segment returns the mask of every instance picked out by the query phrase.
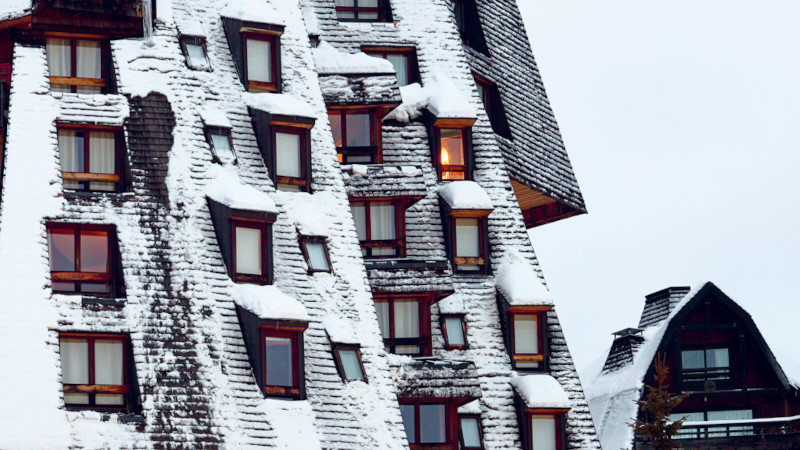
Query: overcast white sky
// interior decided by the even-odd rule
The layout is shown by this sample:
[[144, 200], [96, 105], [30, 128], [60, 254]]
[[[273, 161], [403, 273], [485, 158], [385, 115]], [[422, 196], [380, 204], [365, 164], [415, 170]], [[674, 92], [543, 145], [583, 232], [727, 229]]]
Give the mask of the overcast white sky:
[[800, 132], [800, 1], [674, 1], [518, 0], [541, 72], [590, 213], [534, 229], [531, 234], [578, 369], [582, 369], [610, 346], [613, 331], [637, 325], [646, 294], [674, 285], [695, 285], [710, 279], [750, 313], [777, 355], [800, 359], [800, 238]]

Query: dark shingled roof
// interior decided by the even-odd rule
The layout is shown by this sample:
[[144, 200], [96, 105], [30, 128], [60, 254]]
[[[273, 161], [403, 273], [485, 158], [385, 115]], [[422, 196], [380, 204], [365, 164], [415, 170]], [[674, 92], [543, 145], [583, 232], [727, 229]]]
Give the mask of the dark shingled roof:
[[394, 377], [398, 390], [398, 398], [462, 398], [476, 399], [482, 395], [475, 364], [468, 361], [443, 360], [438, 358], [418, 358], [401, 366], [394, 371]]

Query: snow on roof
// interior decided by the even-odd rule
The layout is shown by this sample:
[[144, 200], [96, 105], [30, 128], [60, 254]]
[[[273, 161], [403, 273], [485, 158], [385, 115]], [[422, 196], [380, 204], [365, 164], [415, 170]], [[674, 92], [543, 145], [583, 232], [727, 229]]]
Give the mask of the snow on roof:
[[343, 318], [333, 314], [328, 314], [323, 323], [331, 342], [341, 344], [352, 344], [356, 345], [360, 344], [360, 340], [356, 336], [352, 324], [347, 324]]
[[245, 93], [244, 98], [245, 102], [249, 107], [272, 114], [277, 114], [291, 116], [304, 117], [316, 119], [316, 115], [311, 107], [305, 102], [290, 94], [262, 93]]
[[208, 106], [200, 110], [200, 115], [205, 125], [215, 127], [232, 128], [232, 124], [227, 117], [225, 110], [219, 105], [214, 105], [214, 107]]
[[227, 6], [220, 11], [221, 16], [246, 21], [256, 22], [268, 24], [285, 25], [282, 15], [276, 10], [265, 0], [229, 0]]
[[317, 19], [316, 14], [312, 6], [308, 5], [301, 5], [302, 13], [306, 28], [309, 35], [319, 35], [320, 31], [319, 24]]
[[388, 60], [381, 58], [370, 56], [362, 52], [352, 53], [341, 52], [327, 42], [322, 41], [313, 51], [314, 60], [319, 74], [396, 74], [394, 67]]
[[[206, 35], [204, 30], [200, 21], [195, 18], [190, 19], [184, 19], [177, 21], [177, 26], [179, 31], [182, 36], [188, 36], [205, 37]], [[160, 15], [160, 8], [159, 13]]]
[[18, 18], [26, 15], [31, 12], [31, 0], [3, 0], [0, 5], [0, 21], [3, 21]]
[[331, 205], [335, 203], [335, 199], [329, 192], [317, 192], [313, 194], [302, 192], [284, 192], [278, 191], [275, 196], [285, 211], [288, 217], [297, 227], [300, 234], [307, 236], [328, 236], [332, 221], [330, 214], [334, 214]]
[[234, 300], [236, 304], [258, 316], [262, 319], [310, 321], [310, 319], [305, 306], [298, 301], [282, 292], [279, 288], [273, 285], [268, 285], [262, 286], [247, 284], [236, 284], [234, 291]]
[[527, 408], [571, 408], [572, 404], [569, 398], [560, 383], [550, 375], [544, 374], [518, 375], [514, 374], [511, 379], [511, 383], [525, 403]]
[[248, 185], [242, 184], [237, 175], [218, 166], [212, 166], [212, 171], [216, 172], [214, 179], [206, 188], [206, 196], [233, 209], [240, 209], [273, 213], [278, 213], [278, 210], [273, 200], [266, 194]]
[[516, 251], [512, 250], [507, 253], [503, 259], [498, 270], [495, 282], [497, 288], [512, 306], [552, 305], [553, 301], [549, 291], [542, 283], [532, 264]]
[[462, 405], [457, 408], [457, 414], [473, 414], [478, 415], [482, 413], [480, 405], [480, 401], [481, 400], [477, 399]]
[[418, 118], [426, 107], [437, 119], [446, 118], [476, 118], [476, 112], [469, 102], [469, 98], [461, 93], [452, 79], [437, 71], [432, 71], [429, 79], [425, 81], [424, 87], [416, 82], [400, 88], [403, 103], [386, 115], [383, 120], [396, 120], [403, 123], [407, 123], [412, 119]]
[[453, 210], [491, 210], [494, 208], [490, 198], [484, 189], [477, 183], [473, 181], [454, 181], [442, 186], [438, 191], [440, 196], [444, 199]]
[[319, 439], [315, 413], [308, 401], [288, 401], [277, 399], [265, 399], [263, 408], [265, 415], [275, 434], [274, 444], [276, 449], [287, 450], [296, 450], [319, 449], [323, 448]]
[[463, 298], [460, 293], [455, 293], [446, 297], [438, 302], [439, 312], [442, 314], [462, 314], [466, 313], [466, 310]]

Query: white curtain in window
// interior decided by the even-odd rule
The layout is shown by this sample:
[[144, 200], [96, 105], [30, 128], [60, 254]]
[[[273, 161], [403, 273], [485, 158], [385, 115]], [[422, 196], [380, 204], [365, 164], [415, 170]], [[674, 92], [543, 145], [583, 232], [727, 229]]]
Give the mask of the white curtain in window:
[[82, 231], [80, 241], [80, 272], [102, 273], [109, 272], [109, 256], [108, 233], [104, 231]]
[[390, 321], [389, 302], [381, 301], [383, 302], [375, 302], [376, 313], [377, 313], [381, 334], [384, 339], [390, 338]]
[[276, 175], [297, 178], [302, 177], [301, 170], [301, 158], [300, 135], [296, 134], [282, 133], [276, 132]]
[[71, 77], [71, 48], [69, 39], [64, 39], [48, 38], [46, 44], [46, 49], [49, 72], [49, 75], [55, 77]]
[[348, 147], [366, 147], [372, 145], [370, 113], [349, 113], [345, 116], [347, 140], [346, 145]]
[[306, 242], [306, 249], [308, 254], [311, 267], [314, 270], [329, 270], [330, 268], [328, 262], [324, 245], [319, 242]]
[[261, 275], [262, 271], [261, 262], [261, 230], [252, 228], [236, 227], [236, 272], [242, 274]]
[[406, 55], [400, 54], [388, 54], [387, 57], [388, 61], [391, 62], [395, 69], [397, 76], [398, 85], [401, 87], [409, 84], [408, 75], [408, 59]]
[[462, 325], [462, 321], [461, 317], [445, 317], [445, 323], [447, 335], [447, 340], [449, 345], [464, 345], [465, 342]]
[[351, 212], [353, 216], [355, 223], [357, 234], [359, 241], [365, 241], [367, 236], [366, 235], [366, 219], [365, 208], [364, 203], [351, 204]]
[[441, 163], [444, 165], [465, 165], [464, 146], [462, 134], [462, 130], [458, 129], [450, 129], [444, 128], [440, 130], [441, 156]]
[[419, 337], [419, 304], [417, 300], [395, 300], [394, 305], [394, 314], [395, 338], [414, 338]]
[[725, 410], [723, 411], [708, 411], [707, 416], [707, 420], [709, 421], [726, 420], [724, 421], [741, 420], [749, 420], [753, 418], [752, 410]]
[[371, 240], [391, 240], [395, 239], [395, 209], [393, 203], [386, 201], [374, 202], [370, 203]]
[[345, 350], [340, 350], [339, 355], [344, 372], [346, 380], [358, 380], [363, 381], [364, 377], [357, 351], [353, 349], [349, 349]]
[[474, 218], [456, 218], [456, 257], [480, 257], [480, 244], [478, 219]]
[[106, 385], [123, 385], [123, 342], [116, 340], [97, 340], [94, 347], [95, 351], [95, 384]]
[[266, 384], [269, 386], [276, 386], [291, 387], [293, 383], [292, 343], [291, 338], [265, 337], [266, 351]]
[[[89, 168], [91, 173], [108, 174], [115, 174], [115, 135], [111, 132], [90, 132], [90, 161]], [[115, 188], [115, 184], [106, 182], [93, 182], [89, 185], [91, 190], [113, 191]]]
[[710, 349], [706, 350], [707, 368], [722, 368], [729, 367], [729, 354], [727, 348], [723, 348], [719, 349]]
[[400, 409], [403, 422], [407, 437], [408, 442], [412, 444], [416, 442], [416, 430], [415, 426], [416, 422], [415, 417], [415, 406], [412, 404], [401, 404]]
[[270, 61], [271, 61], [271, 43], [267, 41], [251, 39], [247, 39], [246, 43], [247, 53], [247, 72], [249, 81], [268, 82], [272, 81]]
[[88, 347], [88, 342], [83, 339], [60, 339], [60, 350], [62, 370], [62, 383], [67, 384], [89, 384], [89, 378]]
[[519, 354], [539, 354], [537, 318], [537, 315], [518, 314], [514, 316], [514, 353]]
[[557, 450], [556, 427], [555, 417], [546, 415], [532, 415], [531, 423], [533, 450]]
[[63, 172], [83, 172], [83, 139], [82, 135], [75, 131], [67, 130], [58, 130], [58, 143], [60, 156], [61, 168]]
[[77, 77], [84, 78], [102, 78], [101, 61], [102, 61], [101, 52], [101, 45], [99, 41], [79, 40], [76, 43], [76, 61]]

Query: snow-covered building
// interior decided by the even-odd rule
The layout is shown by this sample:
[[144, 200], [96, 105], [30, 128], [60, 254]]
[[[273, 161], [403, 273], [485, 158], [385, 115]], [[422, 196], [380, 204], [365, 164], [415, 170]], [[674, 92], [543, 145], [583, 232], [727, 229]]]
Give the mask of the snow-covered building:
[[685, 419], [684, 425], [674, 440], [676, 448], [800, 449], [800, 373], [792, 361], [778, 362], [749, 314], [712, 283], [708, 282], [695, 288], [671, 287], [648, 295], [638, 327], [617, 331], [611, 348], [582, 373], [590, 406], [603, 447], [610, 449], [653, 449], [652, 444], [645, 437], [636, 435], [630, 425], [637, 418], [644, 421], [649, 419], [646, 411], [640, 411], [636, 402], [646, 396], [645, 386], [654, 386], [655, 360], [660, 357], [666, 364], [670, 392], [690, 394], [672, 411], [671, 420]]
[[3, 0], [0, 4], [0, 302], [0, 448], [174, 448], [533, 449], [600, 448], [592, 418], [526, 229], [586, 211], [540, 78], [515, 1], [486, 0]]

